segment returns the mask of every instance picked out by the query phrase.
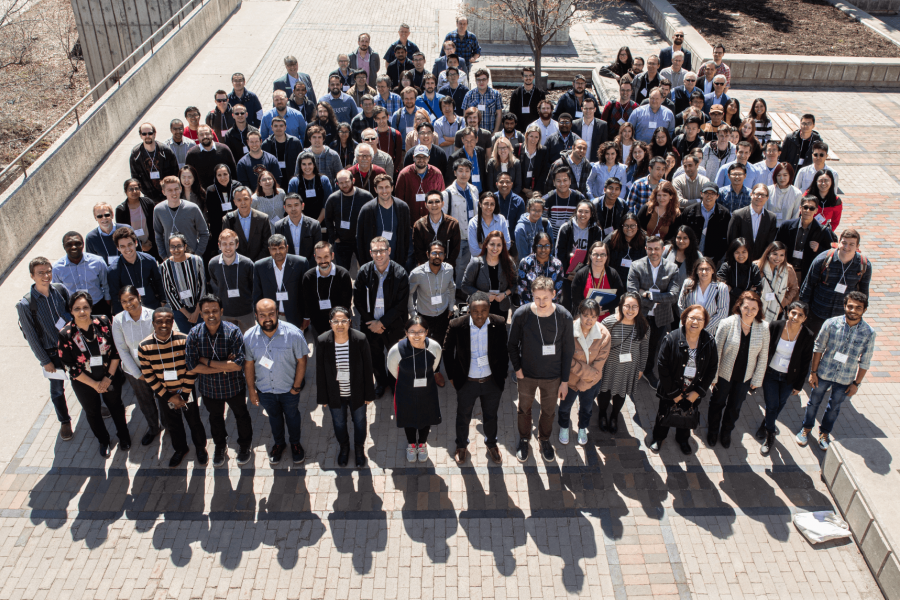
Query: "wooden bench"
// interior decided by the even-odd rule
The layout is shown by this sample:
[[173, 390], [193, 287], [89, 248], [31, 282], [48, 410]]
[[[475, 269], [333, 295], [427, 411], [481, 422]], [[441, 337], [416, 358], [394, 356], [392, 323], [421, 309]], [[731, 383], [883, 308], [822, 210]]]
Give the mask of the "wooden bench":
[[[771, 139], [781, 143], [787, 135], [798, 129], [800, 125], [800, 117], [793, 113], [786, 113], [768, 112], [768, 116], [772, 123], [772, 134]], [[840, 157], [830, 148], [826, 160], [839, 161]], [[747, 117], [745, 112], [744, 118]]]

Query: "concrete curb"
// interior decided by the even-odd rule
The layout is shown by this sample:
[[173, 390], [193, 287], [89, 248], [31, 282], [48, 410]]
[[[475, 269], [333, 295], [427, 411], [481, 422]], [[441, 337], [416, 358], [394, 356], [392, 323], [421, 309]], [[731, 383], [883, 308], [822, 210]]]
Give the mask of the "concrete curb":
[[872, 31], [896, 45], [900, 46], [900, 32], [883, 21], [875, 17], [863, 10], [849, 3], [842, 0], [826, 0], [831, 4], [846, 14], [854, 20], [859, 22]]

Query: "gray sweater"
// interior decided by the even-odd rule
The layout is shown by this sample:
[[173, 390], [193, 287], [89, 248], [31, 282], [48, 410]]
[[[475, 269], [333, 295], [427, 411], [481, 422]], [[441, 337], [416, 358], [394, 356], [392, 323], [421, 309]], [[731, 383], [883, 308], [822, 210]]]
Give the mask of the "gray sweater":
[[[532, 312], [532, 304], [528, 303], [518, 308], [513, 315], [508, 340], [508, 349], [513, 368], [517, 371], [522, 368], [524, 376], [531, 379], [558, 379], [568, 383], [575, 346], [572, 315], [561, 305], [555, 305], [556, 311], [553, 315], [540, 318]], [[555, 345], [555, 352], [553, 356], [543, 354], [542, 345]]]
[[173, 212], [165, 200], [154, 207], [153, 216], [153, 223], [157, 248], [160, 254], [164, 259], [169, 257], [169, 249], [168, 238], [174, 230], [182, 234], [187, 238], [187, 243], [193, 253], [202, 256], [205, 250], [210, 237], [208, 227], [201, 210], [196, 204], [188, 201], [183, 201], [181, 206], [175, 214], [173, 224]]

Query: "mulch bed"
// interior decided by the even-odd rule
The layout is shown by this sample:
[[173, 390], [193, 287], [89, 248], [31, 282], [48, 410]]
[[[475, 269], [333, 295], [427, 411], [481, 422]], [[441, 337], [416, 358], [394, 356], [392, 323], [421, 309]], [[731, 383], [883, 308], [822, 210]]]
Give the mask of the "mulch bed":
[[669, 0], [675, 7], [705, 38], [710, 45], [723, 44], [726, 49], [725, 63], [729, 53], [837, 56], [858, 57], [900, 57], [900, 48], [852, 19], [824, 0]]

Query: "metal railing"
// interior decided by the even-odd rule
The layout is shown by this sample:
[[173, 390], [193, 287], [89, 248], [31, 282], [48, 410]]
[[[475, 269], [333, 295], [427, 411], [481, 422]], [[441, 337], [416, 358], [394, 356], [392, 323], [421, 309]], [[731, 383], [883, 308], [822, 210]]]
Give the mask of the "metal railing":
[[17, 165], [21, 165], [23, 176], [28, 177], [25, 162], [26, 157], [53, 131], [68, 120], [74, 112], [78, 128], [81, 124], [78, 108], [97, 91], [111, 81], [116, 84], [117, 88], [121, 86], [122, 77], [129, 71], [131, 67], [126, 68], [120, 77], [119, 73], [132, 59], [143, 57], [148, 44], [152, 56], [155, 52], [154, 42], [161, 33], [163, 38], [171, 31], [175, 31], [175, 23], [177, 19], [177, 29], [180, 30], [185, 16], [197, 8], [207, 4], [212, 0], [190, 0], [162, 25], [146, 40], [89, 91], [68, 111], [44, 132], [0, 172], [0, 181]]

